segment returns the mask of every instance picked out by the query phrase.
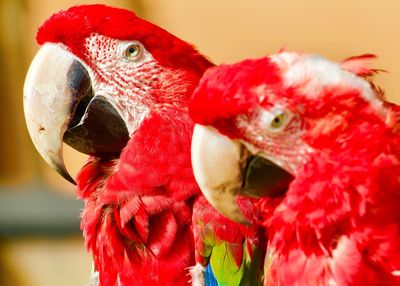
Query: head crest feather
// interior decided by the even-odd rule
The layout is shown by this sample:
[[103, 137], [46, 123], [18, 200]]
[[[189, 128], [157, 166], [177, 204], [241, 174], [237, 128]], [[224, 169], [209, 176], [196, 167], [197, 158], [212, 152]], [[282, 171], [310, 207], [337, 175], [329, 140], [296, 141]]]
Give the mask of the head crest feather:
[[383, 71], [378, 69], [373, 69], [369, 67], [371, 61], [377, 59], [377, 56], [373, 54], [364, 54], [362, 55], [354, 56], [347, 58], [340, 63], [340, 67], [343, 69], [348, 71], [358, 76], [365, 77], [373, 76], [377, 73]]

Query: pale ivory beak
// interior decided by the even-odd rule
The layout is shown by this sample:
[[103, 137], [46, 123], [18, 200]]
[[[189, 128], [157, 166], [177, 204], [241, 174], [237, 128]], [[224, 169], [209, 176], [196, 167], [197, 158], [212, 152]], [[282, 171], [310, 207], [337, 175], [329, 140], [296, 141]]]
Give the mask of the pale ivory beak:
[[26, 121], [29, 133], [36, 148], [47, 163], [61, 174], [64, 178], [73, 183], [75, 182], [66, 169], [63, 158], [63, 136], [68, 127], [70, 121], [74, 110], [81, 96], [85, 95], [90, 87], [90, 79], [86, 70], [70, 53], [54, 44], [44, 44], [36, 55], [28, 71], [24, 86], [24, 109]]
[[234, 221], [247, 224], [248, 222], [240, 210], [236, 201], [237, 194], [240, 192], [243, 182], [243, 170], [246, 163], [245, 148], [239, 143], [234, 141], [219, 133], [212, 128], [196, 124], [194, 130], [191, 148], [192, 164], [195, 178], [203, 194], [212, 205], [223, 214]]

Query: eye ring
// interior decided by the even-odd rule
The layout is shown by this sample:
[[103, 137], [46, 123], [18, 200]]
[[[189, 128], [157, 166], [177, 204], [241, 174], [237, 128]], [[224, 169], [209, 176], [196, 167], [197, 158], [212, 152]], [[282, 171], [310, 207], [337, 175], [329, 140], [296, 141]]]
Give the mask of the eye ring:
[[136, 43], [130, 43], [124, 47], [123, 56], [127, 59], [132, 60], [136, 60], [140, 57], [142, 53], [142, 49], [140, 45]]

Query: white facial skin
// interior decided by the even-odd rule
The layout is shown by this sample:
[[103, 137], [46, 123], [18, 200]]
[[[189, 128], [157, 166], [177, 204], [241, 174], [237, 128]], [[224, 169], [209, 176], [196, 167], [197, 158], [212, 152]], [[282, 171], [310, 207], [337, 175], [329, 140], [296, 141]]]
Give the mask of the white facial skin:
[[278, 105], [268, 110], [264, 108], [260, 107], [252, 114], [239, 116], [237, 120], [237, 125], [243, 137], [241, 141], [252, 153], [268, 159], [284, 169], [293, 175], [296, 175], [299, 165], [303, 163], [307, 158], [306, 154], [312, 151], [311, 149], [302, 139], [303, 134], [301, 118], [282, 106]]
[[86, 39], [85, 48], [86, 48], [85, 55], [86, 59], [90, 64], [88, 68], [91, 77], [93, 88], [98, 95], [105, 96], [116, 108], [127, 124], [128, 131], [131, 134], [136, 130], [154, 102], [151, 102], [151, 97], [149, 94], [157, 81], [158, 76], [162, 69], [158, 63], [140, 42], [136, 41], [121, 41], [101, 35], [95, 34]]

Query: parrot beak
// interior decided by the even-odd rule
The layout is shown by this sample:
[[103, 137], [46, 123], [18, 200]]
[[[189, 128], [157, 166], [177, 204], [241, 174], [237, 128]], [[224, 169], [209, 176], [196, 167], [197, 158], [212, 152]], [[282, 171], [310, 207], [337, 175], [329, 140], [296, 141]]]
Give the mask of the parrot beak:
[[253, 156], [247, 148], [242, 143], [233, 140], [221, 134], [213, 128], [196, 124], [194, 130], [191, 149], [193, 170], [195, 178], [200, 188], [205, 196], [212, 205], [224, 215], [237, 222], [248, 224], [247, 220], [239, 208], [237, 201], [237, 196], [243, 196], [259, 198], [264, 197], [278, 197], [285, 194], [291, 181], [293, 180], [293, 176], [283, 169], [279, 167], [272, 162], [260, 156]]
[[120, 152], [129, 139], [128, 130], [124, 121], [117, 111], [105, 96], [97, 95], [93, 89], [88, 71], [76, 57], [58, 45], [48, 43], [43, 45], [36, 55], [31, 64], [27, 74], [24, 86], [24, 112], [29, 133], [34, 144], [39, 153], [50, 166], [71, 183], [75, 183], [65, 167], [63, 156], [63, 141], [75, 149], [85, 154], [105, 156], [111, 156]]

